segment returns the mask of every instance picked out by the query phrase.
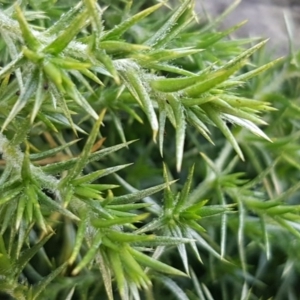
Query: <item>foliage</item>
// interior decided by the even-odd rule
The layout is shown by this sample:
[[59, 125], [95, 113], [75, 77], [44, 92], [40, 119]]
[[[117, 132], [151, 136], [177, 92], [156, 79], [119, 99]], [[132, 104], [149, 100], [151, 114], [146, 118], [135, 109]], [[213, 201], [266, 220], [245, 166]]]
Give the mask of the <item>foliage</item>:
[[300, 235], [298, 190], [299, 164], [299, 73], [300, 55], [293, 52], [287, 59], [267, 60], [263, 47], [267, 41], [231, 40], [226, 37], [240, 27], [242, 23], [222, 32], [215, 29], [226, 13], [214, 22], [206, 24], [196, 19], [193, 0], [180, 1], [172, 10], [167, 2], [131, 1], [53, 1], [20, 0], [11, 5], [10, 1], [1, 1], [0, 22], [0, 127], [0, 151], [2, 155], [0, 171], [0, 290], [3, 296], [12, 299], [157, 299], [164, 295], [171, 299], [295, 299], [299, 271], [298, 248]]

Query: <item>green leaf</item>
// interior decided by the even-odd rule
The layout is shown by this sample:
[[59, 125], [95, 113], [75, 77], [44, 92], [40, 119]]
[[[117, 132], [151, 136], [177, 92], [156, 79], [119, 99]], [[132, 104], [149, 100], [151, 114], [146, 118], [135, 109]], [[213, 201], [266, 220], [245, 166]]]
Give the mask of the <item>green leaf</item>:
[[185, 121], [184, 108], [176, 97], [170, 97], [172, 96], [168, 97], [169, 103], [172, 108], [175, 117], [176, 123], [176, 138], [175, 136], [176, 142], [176, 168], [178, 172], [181, 170], [184, 148], [185, 135], [186, 125]]
[[177, 24], [177, 22], [180, 17], [187, 9], [191, 4], [193, 0], [185, 0], [178, 8], [176, 11], [172, 12], [171, 16], [164, 25], [149, 38], [145, 43], [145, 44], [153, 47], [157, 47], [161, 46], [160, 44], [169, 33], [173, 27]]
[[205, 80], [185, 89], [185, 94], [190, 97], [196, 97], [223, 82], [239, 69], [245, 64], [245, 60], [260, 48], [265, 45], [266, 41], [260, 43], [245, 51], [241, 54], [227, 63], [219, 69], [211, 74], [210, 78]]
[[14, 9], [15, 7], [16, 17], [18, 22], [22, 33], [23, 38], [29, 49], [35, 51], [39, 49], [41, 45], [39, 41], [34, 35], [30, 29], [28, 24], [18, 4], [15, 4]]
[[166, 93], [179, 91], [192, 85], [193, 85], [208, 76], [202, 74], [200, 75], [186, 77], [174, 78], [161, 78], [154, 80], [150, 82], [150, 86], [155, 90]]
[[135, 44], [123, 42], [121, 41], [101, 41], [99, 47], [104, 50], [105, 50], [107, 54], [126, 53], [136, 52], [141, 51], [148, 50], [149, 48], [148, 46]]
[[271, 68], [272, 68], [278, 63], [282, 62], [284, 58], [282, 57], [280, 57], [271, 62], [268, 63], [251, 71], [247, 72], [235, 77], [235, 80], [240, 81], [246, 81], [266, 71]]
[[134, 223], [141, 221], [149, 217], [149, 215], [148, 213], [144, 213], [144, 214], [137, 215], [128, 217], [116, 218], [106, 220], [102, 219], [96, 219], [92, 220], [93, 227], [94, 226], [98, 228], [110, 227], [116, 225], [122, 225]]
[[14, 275], [15, 276], [19, 276], [19, 274], [20, 274], [31, 259], [44, 245], [50, 238], [53, 234], [54, 233], [49, 233], [49, 234], [44, 236], [40, 241], [30, 248], [26, 250], [22, 253], [20, 257], [16, 262], [12, 271], [12, 272]]
[[80, 31], [87, 24], [87, 20], [89, 20], [88, 11], [86, 10], [82, 10], [81, 12], [77, 13], [73, 20], [68, 24], [65, 24], [62, 33], [59, 34], [57, 38], [44, 48], [42, 52], [52, 54], [57, 54], [63, 51], [69, 44]]
[[80, 177], [73, 180], [72, 183], [74, 185], [78, 185], [90, 182], [92, 182], [100, 178], [116, 172], [133, 164], [131, 164], [130, 162], [130, 164], [120, 165], [121, 166], [116, 166], [109, 168], [101, 170], [96, 171]]
[[149, 196], [162, 190], [170, 185], [176, 181], [170, 181], [172, 182], [162, 184], [140, 191], [134, 192], [130, 194], [125, 195], [116, 197], [113, 199], [112, 204], [126, 204], [131, 202], [135, 202]]
[[95, 236], [94, 237], [89, 249], [85, 255], [76, 267], [73, 269], [72, 274], [74, 276], [78, 274], [88, 263], [94, 259], [95, 255], [99, 248], [102, 243], [102, 235], [104, 235], [100, 232], [97, 232]]
[[137, 261], [146, 266], [159, 272], [161, 272], [166, 273], [172, 275], [184, 276], [186, 277], [187, 275], [181, 271], [163, 263], [155, 259], [132, 248], [127, 249]]
[[156, 137], [158, 130], [158, 122], [156, 114], [151, 100], [149, 94], [144, 86], [142, 80], [141, 82], [141, 77], [140, 70], [134, 68], [128, 65], [125, 72], [123, 72], [123, 78], [127, 87], [132, 94], [141, 106], [147, 116], [151, 126], [153, 133], [153, 140], [156, 141]]
[[21, 93], [17, 101], [14, 105], [2, 126], [1, 132], [2, 131], [3, 133], [3, 131], [7, 126], [16, 116], [24, 107], [28, 102], [35, 91], [37, 86], [38, 76], [38, 69], [35, 69], [29, 76], [29, 77], [25, 84], [24, 89]]
[[119, 292], [122, 298], [123, 297], [124, 298], [125, 291], [127, 283], [125, 276], [123, 267], [121, 262], [120, 255], [114, 251], [107, 251], [108, 253], [107, 252], [109, 259], [111, 265], [116, 279]]
[[205, 48], [209, 47], [213, 45], [217, 42], [223, 38], [227, 36], [233, 32], [237, 30], [241, 27], [247, 23], [247, 21], [243, 21], [239, 23], [224, 31], [215, 33], [209, 32], [207, 35], [207, 37], [203, 38], [203, 40], [196, 44], [200, 48]]
[[9, 192], [2, 194], [0, 198], [0, 205], [2, 205], [9, 201], [11, 201], [11, 200], [16, 198], [20, 193], [22, 191], [23, 187], [18, 187], [20, 188], [15, 188], [15, 189]]
[[60, 17], [57, 22], [56, 22], [46, 30], [46, 32], [48, 35], [52, 35], [56, 34], [61, 31], [65, 29], [66, 25], [70, 23], [70, 19], [71, 21], [78, 13], [82, 7], [82, 2], [78, 2], [77, 4], [73, 6], [65, 13], [60, 15]]
[[51, 208], [61, 214], [71, 219], [72, 220], [79, 221], [80, 219], [75, 215], [71, 212], [55, 201], [49, 197], [37, 188], [36, 190], [37, 194], [41, 200], [42, 201], [41, 203]]
[[[72, 168], [77, 162], [80, 158], [79, 157], [77, 158], [72, 158], [67, 161], [50, 164], [42, 167], [41, 168], [43, 171], [49, 174], [56, 174], [63, 171], [64, 170], [68, 170]], [[130, 142], [118, 144], [92, 153], [89, 154], [88, 161], [89, 163], [98, 160], [127, 146], [136, 141], [130, 141]]]
[[79, 223], [78, 229], [76, 233], [76, 237], [72, 253], [69, 259], [68, 260], [68, 264], [71, 265], [74, 263], [79, 253], [82, 246], [83, 241], [86, 233], [87, 224], [88, 224], [87, 212], [85, 211], [83, 211], [81, 215], [81, 219]]
[[99, 116], [97, 121], [95, 123], [90, 133], [87, 141], [82, 151], [78, 160], [77, 160], [75, 165], [68, 174], [65, 178], [64, 177], [60, 183], [60, 186], [63, 186], [67, 184], [72, 180], [74, 179], [80, 174], [87, 163], [93, 146], [98, 134], [99, 130], [99, 128], [103, 120], [105, 114], [105, 110], [103, 110]]
[[64, 271], [67, 266], [67, 262], [66, 262], [60, 266], [52, 272], [47, 276], [40, 282], [34, 287], [32, 300], [38, 299], [39, 296], [51, 282], [52, 281], [63, 271]]
[[228, 128], [225, 123], [222, 119], [219, 112], [217, 112], [215, 108], [212, 107], [208, 104], [206, 104], [202, 106], [203, 110], [205, 111], [208, 116], [215, 124], [221, 131], [231, 144], [234, 149], [242, 160], [244, 160], [244, 157], [242, 152], [236, 140], [231, 132]]
[[44, 159], [48, 157], [54, 156], [56, 154], [63, 151], [64, 150], [77, 143], [80, 139], [77, 139], [70, 142], [52, 149], [37, 153], [30, 154], [29, 156], [31, 161], [34, 161]]
[[131, 27], [155, 11], [163, 5], [164, 4], [161, 3], [154, 5], [136, 14], [130, 18], [124, 21], [112, 29], [105, 33], [102, 37], [102, 39], [108, 40], [113, 38], [116, 39], [118, 38], [124, 33]]
[[178, 200], [176, 204], [174, 212], [175, 214], [179, 212], [183, 207], [183, 206], [187, 201], [189, 194], [193, 178], [194, 170], [194, 164], [190, 169], [188, 174], [188, 178], [187, 178], [183, 188], [181, 192]]

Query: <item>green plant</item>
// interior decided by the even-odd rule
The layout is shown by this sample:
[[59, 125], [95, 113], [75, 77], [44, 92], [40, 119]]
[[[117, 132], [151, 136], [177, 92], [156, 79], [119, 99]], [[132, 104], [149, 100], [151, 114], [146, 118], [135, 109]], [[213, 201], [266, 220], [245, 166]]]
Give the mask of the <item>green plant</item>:
[[[165, 2], [151, 5], [146, 1], [94, 1], [20, 1], [11, 6], [4, 1], [0, 13], [0, 79], [0, 150], [2, 154], [0, 185], [0, 292], [15, 299], [158, 299], [164, 294], [170, 299], [255, 299], [275, 296], [279, 299], [292, 299], [299, 274], [296, 249], [299, 243], [298, 158], [299, 65], [300, 56], [294, 53], [291, 61], [279, 59], [265, 63], [263, 48], [265, 41], [253, 45], [253, 40], [230, 40], [225, 37], [239, 28], [241, 24], [220, 33], [215, 28], [222, 18], [209, 25], [197, 22], [192, 0], [183, 1], [171, 11]], [[259, 127], [268, 123], [266, 133]], [[277, 274], [270, 274], [275, 265]]]

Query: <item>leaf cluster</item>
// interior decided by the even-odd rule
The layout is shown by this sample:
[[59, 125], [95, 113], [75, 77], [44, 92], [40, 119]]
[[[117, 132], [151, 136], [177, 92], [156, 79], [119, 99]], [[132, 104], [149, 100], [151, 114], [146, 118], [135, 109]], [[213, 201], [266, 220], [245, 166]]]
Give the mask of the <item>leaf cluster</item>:
[[[291, 298], [294, 292], [293, 282], [299, 277], [296, 249], [299, 241], [298, 164], [299, 55], [292, 53], [291, 58], [268, 61], [264, 56], [263, 47], [267, 41], [231, 40], [226, 37], [244, 24], [239, 24], [222, 32], [217, 31], [217, 25], [234, 6], [211, 24], [200, 23], [194, 11], [194, 0], [184, 0], [171, 10], [166, 1], [151, 5], [146, 1], [120, 1], [112, 4], [108, 1], [29, 1], [1, 2], [0, 19], [0, 128], [0, 155], [0, 291], [16, 299], [145, 299], [157, 299], [163, 293], [169, 293], [169, 299], [256, 299], [260, 297], [280, 297], [286, 288]], [[274, 263], [271, 255], [277, 252], [286, 254], [287, 262], [281, 262], [286, 270], [274, 291], [264, 289], [270, 279], [266, 275]], [[285, 248], [285, 242], [294, 243], [290, 249]], [[260, 128], [269, 124], [265, 132]], [[197, 265], [204, 270], [200, 275]]]

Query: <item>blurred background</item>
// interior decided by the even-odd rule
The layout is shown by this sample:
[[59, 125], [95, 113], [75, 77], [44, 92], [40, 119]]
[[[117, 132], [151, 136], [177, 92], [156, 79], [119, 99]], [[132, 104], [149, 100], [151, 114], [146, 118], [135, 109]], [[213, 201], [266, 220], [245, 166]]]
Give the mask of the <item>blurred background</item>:
[[[276, 55], [284, 55], [288, 54], [289, 48], [289, 40], [287, 32], [287, 23], [293, 37], [294, 49], [300, 49], [300, 0], [241, 0], [239, 5], [228, 15], [223, 23], [222, 27], [228, 27], [244, 20], [248, 20], [248, 22], [234, 34], [239, 37], [261, 37], [270, 38], [268, 45], [269, 49]], [[206, 11], [210, 17], [216, 17], [226, 10], [230, 5], [238, 1], [230, 0], [196, 0], [196, 8], [198, 12]]]

